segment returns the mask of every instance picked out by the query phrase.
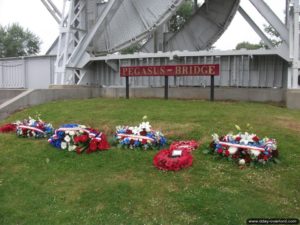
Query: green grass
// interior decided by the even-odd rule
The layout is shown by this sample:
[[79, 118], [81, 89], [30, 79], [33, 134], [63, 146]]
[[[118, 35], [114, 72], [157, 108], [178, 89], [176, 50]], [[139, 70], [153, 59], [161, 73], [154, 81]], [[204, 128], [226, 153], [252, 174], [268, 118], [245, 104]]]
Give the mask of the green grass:
[[[266, 104], [235, 102], [178, 101], [151, 100], [149, 99], [137, 100], [88, 99], [84, 100], [60, 101], [29, 108], [14, 114], [0, 124], [11, 122], [39, 113], [45, 121], [52, 122], [55, 128], [64, 123], [80, 123], [104, 130], [109, 137], [113, 134], [116, 125], [137, 125], [146, 114], [153, 127], [162, 130], [169, 140], [194, 139], [202, 143], [200, 149], [193, 152], [194, 163], [191, 168], [177, 172], [162, 172], [154, 168], [152, 161], [155, 151], [132, 151], [113, 148], [109, 151], [78, 155], [74, 153], [59, 151], [49, 145], [46, 140], [31, 140], [18, 138], [13, 134], [0, 134], [0, 224], [6, 225], [15, 224], [52, 224], [135, 224], [245, 224], [247, 219], [253, 217], [289, 217], [300, 217], [300, 111], [288, 109]], [[238, 124], [243, 128], [247, 123], [251, 124], [258, 135], [276, 138], [279, 146], [281, 163], [257, 168], [248, 168], [241, 170], [238, 166], [227, 161], [217, 160], [210, 155], [203, 155], [202, 150], [206, 149], [211, 139], [210, 135], [214, 132], [224, 134], [235, 129], [233, 125]]]

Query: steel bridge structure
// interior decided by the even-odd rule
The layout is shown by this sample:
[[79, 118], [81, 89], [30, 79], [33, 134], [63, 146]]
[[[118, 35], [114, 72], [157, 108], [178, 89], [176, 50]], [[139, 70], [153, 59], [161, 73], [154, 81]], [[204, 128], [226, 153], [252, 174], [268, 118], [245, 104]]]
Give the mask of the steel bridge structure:
[[[41, 0], [45, 6], [60, 26], [59, 36], [51, 51], [55, 51], [56, 57], [53, 85], [75, 85], [98, 83], [108, 85], [122, 85], [121, 81], [117, 82], [115, 77], [118, 71], [119, 66], [131, 64], [138, 65], [167, 63], [171, 64], [177, 61], [184, 63], [189, 60], [193, 62], [201, 62], [205, 60], [218, 60], [226, 66], [231, 64], [231, 60], [241, 60], [244, 64], [245, 60], [251, 65], [252, 56], [267, 60], [273, 57], [273, 77], [277, 70], [279, 60], [283, 64], [279, 69], [286, 69], [285, 78], [276, 78], [271, 81], [277, 86], [279, 81], [281, 87], [293, 90], [300, 90], [299, 68], [300, 70], [299, 52], [299, 0], [286, 0], [286, 19], [283, 23], [263, 0], [248, 0], [275, 30], [279, 35], [282, 42], [279, 46], [275, 46], [241, 5], [239, 0], [210, 0], [196, 1], [193, 14], [177, 32], [168, 31], [168, 24], [171, 18], [185, 1], [183, 0], [69, 0], [64, 0], [63, 8], [59, 9], [51, 0]], [[227, 28], [237, 12], [242, 15], [268, 48], [254, 51], [232, 52], [221, 52], [207, 51], [222, 35]], [[140, 47], [139, 53], [131, 55], [118, 55], [119, 52], [138, 43]], [[251, 87], [250, 71], [248, 75], [241, 70], [240, 86], [246, 85]], [[235, 81], [229, 76], [227, 80], [218, 81], [229, 85]], [[150, 78], [142, 81], [142, 86], [146, 83], [151, 83]], [[223, 54], [228, 57], [225, 62], [221, 61]], [[95, 74], [101, 76], [95, 79]], [[115, 79], [109, 83], [109, 79]], [[194, 83], [196, 81], [184, 81]]]

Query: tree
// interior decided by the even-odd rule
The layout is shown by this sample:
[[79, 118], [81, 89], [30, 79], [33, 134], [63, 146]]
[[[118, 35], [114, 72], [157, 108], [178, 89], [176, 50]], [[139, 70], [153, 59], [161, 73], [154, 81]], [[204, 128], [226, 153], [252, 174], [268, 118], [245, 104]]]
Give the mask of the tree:
[[238, 50], [243, 49], [252, 50], [259, 49], [264, 47], [261, 43], [257, 44], [253, 44], [248, 42], [242, 42], [237, 44], [235, 49]]
[[14, 24], [6, 26], [1, 26], [0, 24], [0, 57], [13, 57], [24, 56], [35, 55], [40, 52], [40, 48], [41, 42], [38, 36], [37, 36], [27, 29], [26, 30], [16, 23], [14, 23]]
[[171, 18], [170, 23], [170, 31], [172, 32], [176, 32], [180, 30], [186, 22], [192, 15], [194, 11], [194, 6], [195, 2], [192, 0], [186, 0], [178, 10], [175, 15]]
[[282, 43], [282, 39], [280, 38], [280, 34], [270, 25], [265, 25], [264, 23], [263, 27], [264, 25], [264, 30], [267, 34], [269, 38], [273, 45], [273, 46], [277, 47], [278, 46]]
[[[272, 43], [274, 47], [275, 47], [279, 46], [282, 42], [282, 41], [278, 32], [270, 25], [268, 25], [264, 24], [264, 30], [268, 37]], [[261, 40], [258, 44], [254, 44], [247, 42], [242, 42], [237, 44], [235, 49], [238, 50], [244, 48], [250, 50], [258, 49], [263, 48], [268, 49], [269, 47], [262, 41]]]

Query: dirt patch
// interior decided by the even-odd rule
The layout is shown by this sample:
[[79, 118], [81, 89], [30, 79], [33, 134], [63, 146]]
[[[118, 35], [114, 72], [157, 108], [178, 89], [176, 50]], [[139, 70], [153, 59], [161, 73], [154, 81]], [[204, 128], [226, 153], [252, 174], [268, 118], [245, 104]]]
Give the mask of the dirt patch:
[[195, 125], [187, 123], [188, 124], [170, 124], [162, 123], [164, 124], [159, 124], [159, 126], [152, 126], [156, 128], [153, 129], [161, 130], [165, 136], [170, 137], [177, 137], [186, 136], [186, 134], [194, 130], [195, 129]]
[[274, 123], [275, 121], [275, 125], [276, 124], [282, 128], [288, 129], [293, 131], [300, 132], [300, 122], [295, 120], [295, 119], [288, 117], [276, 117]]

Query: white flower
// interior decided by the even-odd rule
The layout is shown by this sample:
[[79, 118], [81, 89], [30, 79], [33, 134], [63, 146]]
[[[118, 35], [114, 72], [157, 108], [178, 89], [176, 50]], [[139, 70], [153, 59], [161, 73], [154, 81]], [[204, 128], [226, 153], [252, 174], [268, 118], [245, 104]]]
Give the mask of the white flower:
[[229, 147], [229, 149], [228, 150], [231, 155], [236, 153], [238, 149], [237, 147]]
[[69, 145], [68, 150], [69, 151], [75, 151], [76, 147], [76, 145]]
[[253, 137], [256, 136], [252, 134], [251, 136], [250, 134], [246, 132], [243, 134], [241, 134], [241, 138], [240, 143], [243, 144], [247, 145], [249, 142], [253, 142]]
[[116, 126], [116, 131], [124, 130], [123, 129], [123, 127], [121, 126]]
[[218, 143], [219, 142], [219, 138], [218, 134], [215, 133], [212, 135], [213, 141]]
[[18, 120], [13, 124], [20, 125], [23, 123], [19, 120]]
[[69, 131], [69, 135], [72, 136], [76, 135], [75, 134], [75, 132], [73, 131]]
[[250, 153], [256, 157], [259, 155], [260, 155], [261, 152], [257, 150], [253, 150], [249, 151], [252, 152]]
[[69, 134], [69, 131], [67, 130], [66, 129], [65, 134]]
[[68, 144], [71, 140], [71, 139], [69, 135], [66, 135], [64, 138], [64, 139]]
[[239, 161], [239, 165], [245, 165], [245, 160], [244, 159], [240, 159]]
[[61, 148], [65, 150], [67, 147], [67, 143], [65, 142], [61, 142]]
[[148, 119], [147, 118], [146, 114], [145, 117], [144, 115], [142, 119], [144, 120]]
[[147, 131], [145, 132], [150, 132], [151, 130], [151, 126], [149, 122], [142, 122], [139, 127], [142, 131], [144, 129]]
[[29, 126], [33, 126], [36, 121], [33, 119], [31, 117], [28, 123], [29, 123]]
[[140, 135], [140, 132], [143, 130], [141, 128], [136, 126], [137, 127], [131, 127], [128, 129], [132, 130], [133, 134], [136, 135]]
[[35, 137], [36, 135], [36, 134], [33, 130], [32, 132], [32, 136]]

